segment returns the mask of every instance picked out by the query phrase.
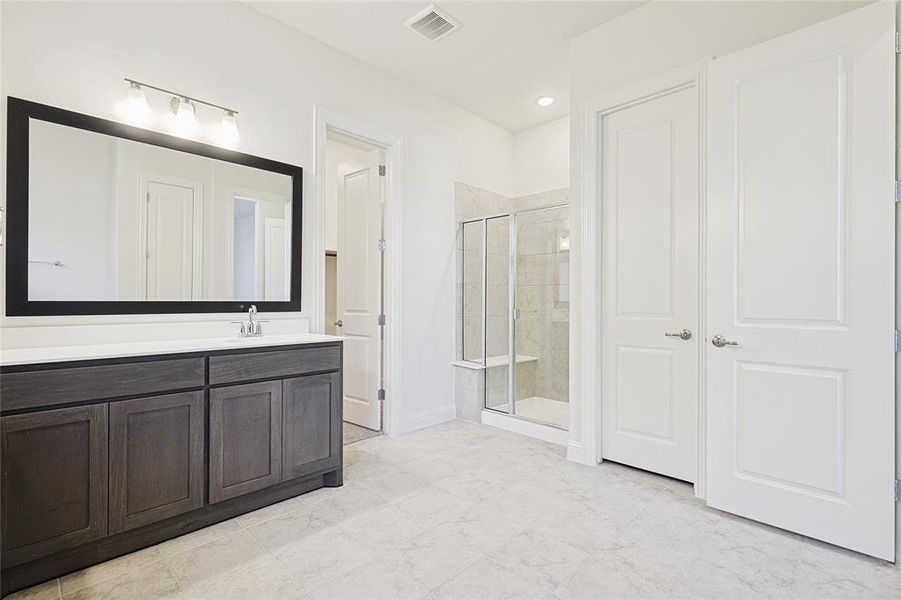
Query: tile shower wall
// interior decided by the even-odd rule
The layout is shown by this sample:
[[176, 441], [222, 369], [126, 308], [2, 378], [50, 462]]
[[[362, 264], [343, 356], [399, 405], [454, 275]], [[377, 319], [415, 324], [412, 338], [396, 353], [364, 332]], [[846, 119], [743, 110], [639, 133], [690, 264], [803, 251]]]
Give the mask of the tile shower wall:
[[[521, 399], [537, 396], [564, 401], [568, 401], [568, 322], [569, 318], [568, 283], [568, 209], [550, 211], [519, 216], [517, 239], [517, 270], [520, 317], [517, 334], [517, 353], [527, 361], [517, 364], [516, 398]], [[457, 262], [456, 345], [455, 356], [457, 360], [480, 361], [483, 353], [481, 342], [482, 312], [482, 245], [484, 240], [481, 222], [458, 227], [456, 256]], [[488, 221], [487, 296], [487, 357], [507, 357], [509, 332], [509, 237], [511, 224], [509, 218]], [[513, 198], [457, 182], [455, 189], [456, 213], [457, 221], [515, 211], [568, 203], [568, 188]], [[483, 399], [492, 407], [506, 407], [508, 396], [508, 366], [498, 366], [485, 370], [473, 370], [458, 366], [456, 380], [457, 416], [469, 420], [477, 420]]]

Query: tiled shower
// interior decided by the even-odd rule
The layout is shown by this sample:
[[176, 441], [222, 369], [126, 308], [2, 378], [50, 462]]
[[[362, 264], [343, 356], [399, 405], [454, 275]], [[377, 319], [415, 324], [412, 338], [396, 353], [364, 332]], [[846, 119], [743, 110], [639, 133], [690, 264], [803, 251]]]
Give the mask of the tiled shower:
[[458, 182], [456, 190], [458, 228], [457, 243], [457, 336], [456, 387], [458, 416], [478, 421], [482, 408], [563, 428], [568, 427], [569, 327], [569, 221], [568, 190], [564, 189], [516, 198], [510, 198]]

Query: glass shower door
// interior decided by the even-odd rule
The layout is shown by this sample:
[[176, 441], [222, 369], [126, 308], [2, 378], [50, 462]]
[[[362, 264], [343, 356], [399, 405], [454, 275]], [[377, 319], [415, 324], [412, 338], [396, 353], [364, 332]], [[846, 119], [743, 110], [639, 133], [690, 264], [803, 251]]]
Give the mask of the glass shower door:
[[520, 212], [515, 215], [515, 304], [516, 308], [515, 331], [515, 415], [565, 428], [569, 422], [569, 213], [568, 205]]

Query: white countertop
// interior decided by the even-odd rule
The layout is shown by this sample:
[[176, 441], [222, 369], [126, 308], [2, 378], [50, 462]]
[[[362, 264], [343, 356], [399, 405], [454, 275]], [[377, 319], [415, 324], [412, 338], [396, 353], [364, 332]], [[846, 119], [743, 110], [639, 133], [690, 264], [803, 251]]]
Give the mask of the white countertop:
[[256, 338], [239, 338], [235, 337], [221, 338], [172, 340], [84, 345], [7, 349], [0, 349], [0, 366], [10, 366], [31, 364], [103, 359], [224, 350], [343, 341], [345, 337], [305, 333], [303, 334], [280, 334], [266, 335]]

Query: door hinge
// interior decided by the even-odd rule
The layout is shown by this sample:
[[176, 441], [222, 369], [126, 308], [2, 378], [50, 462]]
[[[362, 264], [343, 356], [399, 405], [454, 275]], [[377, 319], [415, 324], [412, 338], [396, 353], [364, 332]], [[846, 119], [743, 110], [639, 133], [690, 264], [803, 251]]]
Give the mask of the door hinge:
[[894, 334], [894, 352], [901, 352], [901, 331], [895, 329]]
[[381, 388], [377, 390], [377, 398], [380, 402], [385, 400], [385, 389]]
[[896, 181], [895, 184], [895, 202], [897, 203], [901, 203], [901, 181]]
[[378, 240], [378, 250], [381, 251], [385, 251], [386, 247], [386, 241], [385, 239], [382, 239]]
[[896, 54], [901, 54], [901, 32], [896, 32], [895, 35], [895, 50]]
[[386, 176], [386, 165], [379, 165], [379, 176]]
[[377, 324], [380, 326], [385, 326], [386, 322], [386, 317], [384, 314], [380, 314], [377, 318]]
[[900, 480], [895, 479], [895, 497], [896, 501], [901, 501], [901, 480]]

